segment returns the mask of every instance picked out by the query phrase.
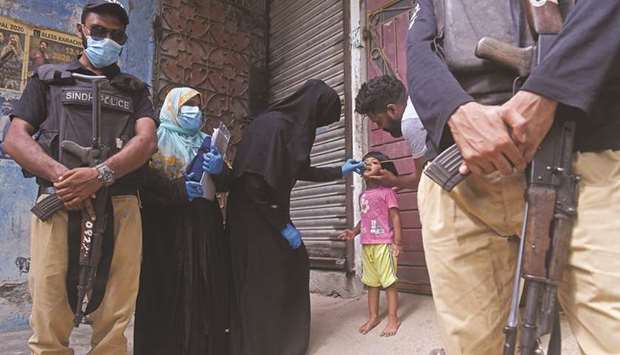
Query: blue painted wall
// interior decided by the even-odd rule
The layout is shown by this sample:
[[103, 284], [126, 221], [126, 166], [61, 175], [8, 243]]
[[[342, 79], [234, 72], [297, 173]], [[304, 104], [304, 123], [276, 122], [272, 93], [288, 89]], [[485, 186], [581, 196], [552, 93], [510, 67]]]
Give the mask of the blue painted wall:
[[[26, 282], [26, 274], [20, 272], [20, 268], [26, 268], [29, 255], [30, 208], [36, 196], [36, 186], [33, 179], [24, 179], [18, 166], [11, 160], [2, 158], [0, 152], [0, 284]], [[121, 65], [123, 70], [139, 77], [148, 83], [152, 83], [153, 61], [155, 50], [152, 24], [158, 0], [121, 0], [130, 13], [129, 40], [121, 59]], [[81, 9], [87, 0], [0, 0], [0, 15], [10, 17], [34, 25], [74, 33], [81, 16]], [[23, 329], [27, 326], [27, 315], [20, 306], [17, 312], [0, 302], [0, 331]], [[0, 90], [0, 141], [13, 103], [20, 97], [16, 94]]]

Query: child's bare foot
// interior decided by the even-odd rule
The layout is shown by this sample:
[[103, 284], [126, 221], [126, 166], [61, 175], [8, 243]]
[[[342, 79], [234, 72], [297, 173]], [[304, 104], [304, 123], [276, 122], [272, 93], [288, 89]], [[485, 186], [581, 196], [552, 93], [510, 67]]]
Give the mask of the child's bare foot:
[[365, 323], [359, 328], [359, 332], [364, 335], [365, 335], [371, 330], [380, 324], [381, 320], [377, 317], [372, 317]]
[[400, 319], [399, 321], [398, 317], [393, 317], [389, 316], [388, 318], [388, 322], [385, 328], [381, 334], [382, 337], [390, 337], [396, 335], [401, 324]]

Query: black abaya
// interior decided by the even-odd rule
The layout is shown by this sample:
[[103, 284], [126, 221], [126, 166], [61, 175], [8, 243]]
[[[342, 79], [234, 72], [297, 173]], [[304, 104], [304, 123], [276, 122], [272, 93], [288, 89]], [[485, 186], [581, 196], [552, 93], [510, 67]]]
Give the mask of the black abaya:
[[296, 93], [254, 119], [244, 134], [244, 138], [239, 146], [234, 166], [234, 180], [228, 202], [227, 225], [231, 246], [234, 301], [231, 326], [233, 355], [303, 355], [307, 351], [310, 327], [309, 261], [305, 246], [293, 250], [280, 233], [291, 222], [289, 210], [291, 191], [297, 180], [318, 181], [331, 181], [341, 179], [341, 168], [311, 168], [309, 157], [317, 127], [337, 121], [340, 115], [340, 100], [335, 92], [321, 81], [310, 81]]
[[134, 339], [134, 355], [229, 355], [230, 340], [229, 335], [230, 266], [228, 242], [223, 233], [222, 215], [217, 203], [198, 198], [189, 203], [185, 190], [184, 179], [170, 180], [160, 172], [150, 170], [140, 190], [143, 206], [142, 214], [143, 230], [143, 257], [139, 293], [136, 308]]

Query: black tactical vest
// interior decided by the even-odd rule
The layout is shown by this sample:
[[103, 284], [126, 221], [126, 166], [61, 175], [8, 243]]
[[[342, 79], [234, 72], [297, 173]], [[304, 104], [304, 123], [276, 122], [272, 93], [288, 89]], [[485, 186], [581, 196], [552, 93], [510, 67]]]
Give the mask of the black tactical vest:
[[511, 5], [511, 0], [478, 0], [474, 1], [452, 0], [434, 0], [434, 11], [438, 26], [437, 33], [436, 48], [438, 53], [446, 63], [457, 80], [468, 94], [472, 96], [476, 101], [485, 104], [501, 104], [508, 100], [511, 96], [516, 75], [506, 68], [475, 56], [475, 49], [479, 40], [486, 36], [517, 46], [523, 45], [518, 24], [519, 18], [513, 19], [515, 15], [519, 17], [519, 13], [515, 13], [516, 8]]
[[[47, 116], [41, 126], [38, 142], [47, 154], [70, 169], [84, 165], [77, 158], [66, 152], [60, 152], [60, 142], [65, 141], [72, 141], [84, 147], [90, 147], [93, 141], [92, 124], [92, 90], [90, 82], [73, 78], [71, 72], [67, 70], [68, 65], [44, 65], [37, 70], [36, 75], [48, 88], [47, 101], [48, 105]], [[134, 128], [136, 119], [132, 91], [140, 87], [144, 88], [144, 84], [137, 79], [121, 73], [113, 79], [104, 81], [100, 89], [101, 111], [101, 141], [107, 152], [107, 157], [116, 154], [135, 135]]]

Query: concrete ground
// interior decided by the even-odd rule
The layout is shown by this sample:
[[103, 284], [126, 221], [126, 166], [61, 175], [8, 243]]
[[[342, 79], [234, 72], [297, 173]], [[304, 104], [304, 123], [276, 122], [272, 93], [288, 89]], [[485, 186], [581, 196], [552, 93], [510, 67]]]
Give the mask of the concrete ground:
[[[379, 334], [385, 325], [385, 321], [367, 335], [360, 335], [356, 330], [365, 320], [367, 308], [365, 296], [353, 299], [346, 299], [312, 295], [312, 330], [309, 355], [381, 355], [385, 354], [396, 355], [425, 355], [433, 349], [441, 346], [438, 327], [435, 317], [433, 302], [431, 297], [405, 294], [400, 295], [400, 312], [402, 323], [399, 333], [394, 338], [381, 338]], [[0, 355], [27, 355], [26, 343], [31, 331], [16, 332], [0, 334]], [[77, 355], [87, 354], [90, 334], [90, 328], [83, 326], [72, 335], [71, 343]], [[563, 326], [563, 355], [579, 355], [573, 336], [564, 321]], [[382, 309], [385, 309], [385, 300], [382, 298]], [[127, 335], [132, 334], [132, 330], [128, 329]]]
[[[380, 334], [387, 321], [386, 319], [376, 328], [367, 335], [362, 335], [357, 332], [358, 327], [366, 320], [367, 312], [367, 300], [365, 296], [353, 299], [344, 299], [319, 296], [312, 296], [312, 323], [309, 355], [427, 355], [431, 350], [441, 347], [440, 331], [436, 320], [434, 306], [432, 298], [428, 296], [421, 296], [401, 293], [399, 309], [402, 324], [398, 334], [392, 338], [381, 338]], [[567, 324], [563, 320], [562, 329], [562, 336], [563, 342], [562, 355], [580, 355], [574, 338]], [[386, 307], [385, 300], [382, 296], [381, 308], [385, 317]]]

